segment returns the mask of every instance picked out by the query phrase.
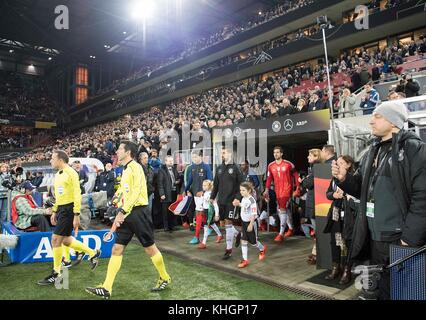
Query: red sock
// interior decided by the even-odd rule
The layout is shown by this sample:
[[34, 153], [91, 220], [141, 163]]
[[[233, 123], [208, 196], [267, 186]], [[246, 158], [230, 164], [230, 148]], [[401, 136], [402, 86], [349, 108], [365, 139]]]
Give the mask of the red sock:
[[200, 232], [203, 222], [202, 224], [203, 220], [203, 215], [198, 214], [196, 217], [196, 229], [195, 234], [196, 238], [199, 238], [200, 236]]

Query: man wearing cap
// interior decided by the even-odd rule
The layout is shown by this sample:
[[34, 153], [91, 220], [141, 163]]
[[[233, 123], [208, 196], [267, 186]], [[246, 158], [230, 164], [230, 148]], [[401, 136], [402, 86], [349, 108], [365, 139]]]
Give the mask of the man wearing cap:
[[24, 230], [30, 227], [37, 227], [38, 231], [45, 232], [50, 231], [50, 226], [48, 221], [45, 216], [49, 216], [50, 219], [51, 212], [51, 208], [46, 209], [42, 208], [39, 208], [32, 196], [33, 191], [36, 187], [27, 181], [22, 184], [21, 188], [23, 193], [14, 191], [12, 195], [13, 196], [12, 205], [12, 221], [18, 229]]
[[[405, 105], [399, 101], [389, 101], [383, 103], [374, 110], [370, 123], [375, 139], [367, 152], [361, 160], [359, 169], [352, 175], [333, 161], [332, 166], [332, 175], [340, 181], [338, 185], [344, 191], [360, 200], [359, 212], [354, 226], [352, 246], [349, 250], [350, 259], [364, 260], [369, 259], [371, 265], [389, 265], [389, 249], [391, 244], [415, 247], [426, 245], [426, 150], [425, 143], [416, 135], [403, 129], [404, 124], [407, 120], [408, 115]], [[390, 299], [390, 274], [386, 270], [377, 282], [377, 288], [372, 296], [381, 300]]]

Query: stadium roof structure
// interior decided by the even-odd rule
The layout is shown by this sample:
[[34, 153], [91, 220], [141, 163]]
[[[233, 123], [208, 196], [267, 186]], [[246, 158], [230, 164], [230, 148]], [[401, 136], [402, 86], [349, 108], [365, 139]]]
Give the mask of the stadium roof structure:
[[[40, 53], [40, 47], [47, 50], [42, 50], [41, 54], [53, 54], [67, 60], [72, 59], [82, 62], [87, 61], [94, 56], [98, 59], [109, 59], [113, 53], [112, 47], [120, 46], [122, 50], [114, 50], [120, 53], [118, 59], [123, 59], [127, 56], [145, 61], [149, 63], [159, 58], [165, 58], [175, 50], [180, 50], [183, 46], [183, 40], [195, 40], [230, 22], [235, 22], [255, 14], [259, 11], [272, 6], [278, 2], [274, 0], [265, 1], [253, 0], [156, 0], [155, 4], [158, 9], [147, 26], [146, 33], [146, 38], [143, 44], [135, 44], [133, 35], [141, 29], [130, 16], [129, 9], [134, 2], [143, 0], [1, 0], [0, 5], [0, 39], [4, 40], [0, 44], [3, 49], [8, 49], [12, 41], [26, 46], [15, 46], [16, 50], [32, 50], [36, 53]], [[55, 28], [55, 20], [60, 14], [55, 12], [55, 7], [65, 5], [69, 12], [69, 30], [59, 30]]]

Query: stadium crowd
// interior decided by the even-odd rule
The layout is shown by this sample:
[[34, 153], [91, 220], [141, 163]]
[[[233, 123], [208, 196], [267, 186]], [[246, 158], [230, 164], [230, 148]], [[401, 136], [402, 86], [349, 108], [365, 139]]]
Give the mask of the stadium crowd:
[[47, 92], [47, 88], [45, 82], [37, 76], [26, 76], [13, 72], [0, 71], [0, 118], [19, 121], [30, 120], [52, 121], [56, 119], [58, 109], [54, 100], [50, 98]]
[[99, 89], [92, 98], [116, 89], [123, 85], [135, 80], [173, 63], [190, 56], [229, 38], [281, 16], [308, 5], [312, 4], [315, 0], [283, 0], [282, 3], [275, 6], [269, 10], [259, 12], [259, 14], [246, 21], [239, 23], [226, 25], [209, 36], [198, 39], [198, 40], [185, 43], [183, 51], [169, 57], [166, 61], [162, 61], [155, 65], [142, 67], [140, 70], [134, 72], [126, 78], [115, 80], [107, 87]]
[[[236, 54], [221, 59], [203, 69], [216, 69], [230, 64], [236, 62], [243, 63], [263, 51], [267, 51], [287, 44], [305, 37], [310, 37], [316, 34], [320, 31], [320, 25], [315, 24], [284, 35], [278, 38], [268, 41], [246, 50], [241, 54]], [[248, 27], [241, 27], [234, 29], [230, 28], [233, 32], [228, 33], [229, 25], [222, 30], [209, 38], [207, 47], [229, 38], [229, 34], [232, 36], [256, 26], [259, 25], [258, 20], [265, 22], [289, 12], [313, 3], [313, 1], [286, 1], [282, 4], [267, 12], [261, 12], [261, 14], [255, 17], [254, 22], [250, 22]], [[187, 56], [183, 52], [181, 57], [177, 59], [173, 56], [168, 63], [163, 63], [153, 66], [145, 66], [132, 74], [126, 78], [114, 80], [111, 85], [101, 89], [94, 95], [89, 98], [90, 99], [110, 91], [116, 90], [130, 82], [147, 75], [149, 76], [153, 71], [168, 65]], [[383, 10], [395, 7], [407, 1], [408, 0], [395, 0], [386, 2]], [[388, 64], [384, 63], [380, 68], [385, 68], [384, 74], [390, 73], [388, 70], [394, 62], [394, 60], [389, 61], [388, 56], [385, 57], [379, 56], [376, 61], [387, 59]], [[380, 1], [371, 1], [367, 5], [371, 12], [380, 9]], [[167, 83], [162, 83], [153, 89], [146, 90], [149, 93], [155, 92], [167, 87]], [[206, 48], [199, 49], [197, 45], [193, 48], [191, 44], [189, 49], [184, 51], [192, 54]], [[338, 67], [344, 71], [350, 62], [346, 62], [346, 66], [338, 63]], [[409, 46], [412, 51], [412, 45], [405, 45], [403, 52], [399, 52], [404, 55]], [[194, 42], [196, 44], [204, 44], [205, 39]], [[357, 17], [354, 13], [348, 21], [352, 21]], [[183, 75], [182, 78], [184, 80], [193, 76], [189, 75]], [[211, 42], [214, 39], [219, 35], [220, 40]], [[424, 50], [423, 46], [419, 51]], [[223, 34], [228, 35], [223, 38]], [[395, 62], [398, 64], [399, 60]]]

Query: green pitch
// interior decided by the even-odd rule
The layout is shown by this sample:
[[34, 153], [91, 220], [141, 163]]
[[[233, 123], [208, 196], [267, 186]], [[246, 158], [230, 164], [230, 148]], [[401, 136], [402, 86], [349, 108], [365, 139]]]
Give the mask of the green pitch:
[[[145, 254], [141, 246], [130, 244], [125, 252], [122, 267], [116, 278], [112, 299], [117, 300], [123, 299], [164, 300], [186, 299], [191, 300], [201, 299], [206, 300], [264, 299], [279, 300], [293, 300], [304, 299], [304, 297], [263, 283], [234, 276], [227, 273], [203, 266], [169, 255], [164, 255], [166, 266], [172, 278], [172, 283], [170, 287], [161, 293], [151, 293], [150, 289], [155, 283], [157, 279], [157, 274], [149, 258]], [[83, 261], [80, 265], [70, 270], [69, 290], [59, 290], [54, 287], [40, 287], [35, 283], [50, 273], [51, 263], [21, 264], [0, 268], [0, 300], [11, 299], [15, 300], [76, 299], [99, 299], [88, 294], [83, 290], [87, 286], [93, 286], [103, 282], [106, 272], [108, 259], [101, 259], [98, 268], [94, 271], [90, 271], [87, 261]]]

